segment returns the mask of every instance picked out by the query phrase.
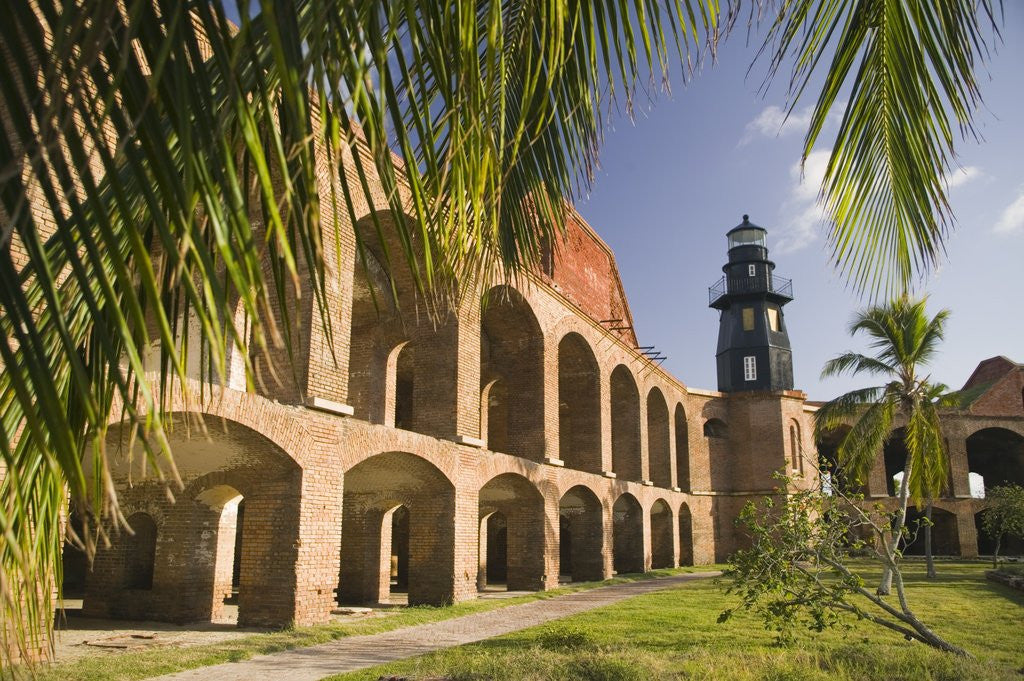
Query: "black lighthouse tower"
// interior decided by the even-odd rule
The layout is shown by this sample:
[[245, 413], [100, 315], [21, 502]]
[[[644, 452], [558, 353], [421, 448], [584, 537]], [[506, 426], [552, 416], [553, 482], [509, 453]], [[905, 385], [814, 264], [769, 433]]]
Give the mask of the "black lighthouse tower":
[[717, 362], [718, 390], [724, 392], [793, 390], [792, 354], [782, 307], [793, 299], [791, 281], [774, 275], [775, 264], [769, 260], [766, 244], [766, 230], [749, 222], [748, 215], [743, 215], [743, 222], [728, 232], [728, 263], [722, 267], [724, 276], [709, 289], [709, 306], [720, 311], [720, 325], [716, 358]]

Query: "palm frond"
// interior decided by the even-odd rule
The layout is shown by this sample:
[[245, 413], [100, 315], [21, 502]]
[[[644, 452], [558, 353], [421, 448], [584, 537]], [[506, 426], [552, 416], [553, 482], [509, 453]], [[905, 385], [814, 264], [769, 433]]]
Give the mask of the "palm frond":
[[848, 372], [852, 375], [863, 373], [892, 376], [897, 374], [898, 369], [883, 361], [854, 352], [847, 352], [826, 362], [821, 373], [821, 378], [826, 378], [843, 374]]
[[882, 399], [868, 406], [862, 413], [839, 444], [837, 451], [839, 465], [853, 478], [863, 481], [867, 479], [874, 462], [891, 433], [898, 407], [894, 394], [887, 393]]
[[772, 53], [771, 74], [792, 59], [790, 112], [798, 104], [811, 81], [823, 72], [825, 80], [818, 95], [804, 144], [804, 160], [810, 155], [840, 97], [848, 97], [824, 178], [820, 196], [831, 221], [829, 236], [833, 259], [857, 289], [875, 296], [908, 290], [913, 278], [937, 264], [954, 221], [944, 178], [955, 164], [956, 127], [961, 136], [977, 137], [973, 122], [982, 98], [974, 70], [989, 55], [989, 43], [999, 39], [999, 0], [951, 0], [943, 3], [926, 0], [781, 0], [763, 49]]

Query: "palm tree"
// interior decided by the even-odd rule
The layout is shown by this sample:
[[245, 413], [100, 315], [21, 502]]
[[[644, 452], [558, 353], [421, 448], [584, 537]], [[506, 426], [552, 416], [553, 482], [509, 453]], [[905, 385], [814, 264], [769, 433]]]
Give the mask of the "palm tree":
[[[330, 334], [324, 252], [340, 245], [360, 206], [374, 205], [370, 185], [380, 182], [387, 206], [414, 219], [394, 225], [401, 248], [384, 265], [409, 267], [424, 296], [456, 296], [481, 279], [513, 277], [536, 264], [542, 244], [558, 234], [571, 200], [586, 190], [597, 160], [606, 112], [617, 103], [629, 110], [646, 77], [666, 79], [673, 66], [690, 75], [738, 18], [738, 4], [721, 13], [718, 0], [621, 0], [617, 2], [450, 0], [414, 3], [338, 0], [241, 0], [234, 25], [223, 0], [34, 0], [0, 3], [0, 361], [0, 476], [0, 621], [20, 623], [0, 630], [22, 649], [43, 639], [58, 571], [69, 494], [91, 529], [76, 539], [91, 549], [108, 527], [123, 524], [107, 468], [104, 434], [113, 414], [137, 426], [151, 462], [171, 455], [162, 436], [167, 392], [183, 385], [190, 340], [215, 376], [224, 377], [227, 350], [244, 342], [234, 314], [240, 307], [249, 321], [244, 334], [257, 351], [294, 348], [296, 323], [289, 316], [297, 290], [311, 291], [320, 322]], [[999, 28], [998, 0], [933, 3], [922, 0], [767, 0], [751, 3], [751, 24], [763, 21], [770, 77], [792, 59], [791, 104], [796, 107], [819, 64], [828, 64], [803, 153], [809, 154], [841, 92], [850, 91], [821, 194], [831, 220], [834, 261], [865, 292], [899, 286], [937, 261], [951, 218], [943, 179], [954, 153], [954, 127], [969, 135], [980, 98], [975, 74]], [[147, 378], [143, 348], [159, 345], [159, 381]], [[191, 317], [198, 334], [182, 333], [178, 325]]]
[[838, 462], [853, 478], [864, 480], [892, 433], [894, 423], [901, 418], [906, 423], [905, 440], [907, 454], [897, 496], [897, 503], [881, 555], [886, 568], [877, 593], [884, 595], [889, 593], [903, 535], [909, 500], [930, 502], [935, 491], [946, 487], [948, 476], [947, 454], [940, 429], [938, 407], [949, 402], [946, 386], [931, 381], [922, 371], [938, 350], [949, 311], [942, 310], [929, 320], [926, 313], [926, 299], [914, 300], [905, 295], [888, 303], [867, 308], [856, 315], [850, 326], [850, 334], [866, 333], [874, 356], [848, 351], [827, 362], [821, 373], [823, 378], [845, 374], [866, 374], [886, 379], [885, 384], [851, 391], [828, 402], [816, 412], [815, 429], [817, 438], [844, 424], [853, 423], [837, 447]]

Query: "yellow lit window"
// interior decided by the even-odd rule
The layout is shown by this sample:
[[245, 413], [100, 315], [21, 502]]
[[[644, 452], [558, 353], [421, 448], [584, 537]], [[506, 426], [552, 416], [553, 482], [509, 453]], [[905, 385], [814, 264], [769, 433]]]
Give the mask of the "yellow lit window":
[[768, 307], [767, 311], [769, 327], [771, 330], [776, 332], [779, 331], [779, 309], [772, 307]]
[[742, 322], [744, 331], [750, 331], [754, 330], [754, 309], [751, 307], [742, 308]]

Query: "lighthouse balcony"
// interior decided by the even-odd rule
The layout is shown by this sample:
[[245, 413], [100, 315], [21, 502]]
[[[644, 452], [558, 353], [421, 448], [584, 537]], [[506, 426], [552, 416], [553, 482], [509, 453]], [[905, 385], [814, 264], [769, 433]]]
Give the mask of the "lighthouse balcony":
[[787, 302], [793, 299], [792, 280], [769, 273], [765, 275], [746, 277], [728, 277], [724, 276], [709, 288], [709, 307], [717, 307], [725, 297], [732, 295], [757, 294], [771, 294], [779, 299], [779, 302]]

